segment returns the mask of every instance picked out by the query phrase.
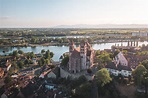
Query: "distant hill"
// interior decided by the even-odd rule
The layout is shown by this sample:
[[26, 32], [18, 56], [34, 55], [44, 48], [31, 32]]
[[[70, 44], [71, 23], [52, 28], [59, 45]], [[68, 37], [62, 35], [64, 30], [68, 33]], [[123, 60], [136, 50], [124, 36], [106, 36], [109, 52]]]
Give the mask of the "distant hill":
[[54, 28], [148, 28], [148, 24], [105, 24], [91, 25], [83, 24], [79, 24], [77, 25], [61, 25], [53, 27]]

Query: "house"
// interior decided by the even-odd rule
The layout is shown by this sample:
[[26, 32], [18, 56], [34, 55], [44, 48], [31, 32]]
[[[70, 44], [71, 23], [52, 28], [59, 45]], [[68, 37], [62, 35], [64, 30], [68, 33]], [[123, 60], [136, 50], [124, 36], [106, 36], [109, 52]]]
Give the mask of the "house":
[[128, 62], [124, 56], [122, 52], [119, 52], [115, 57], [116, 64], [120, 64], [119, 63], [124, 66], [128, 66]]
[[47, 74], [47, 77], [50, 78], [56, 78], [60, 77], [60, 69], [61, 68], [57, 67], [55, 68]]
[[131, 68], [135, 69], [139, 64], [141, 62], [145, 60], [148, 60], [148, 56], [144, 56], [131, 54], [129, 54], [125, 55], [125, 56], [128, 62], [128, 64]]
[[47, 77], [50, 78], [56, 78], [56, 74], [52, 71], [49, 73], [48, 73]]
[[115, 76], [117, 76], [121, 75], [125, 77], [127, 77], [131, 76], [132, 72], [132, 69], [128, 66], [123, 66], [120, 64], [119, 63], [116, 67], [116, 64], [113, 62], [111, 62], [107, 64], [106, 67], [107, 69], [110, 73], [111, 74]]
[[131, 76], [132, 72], [132, 70], [130, 66], [128, 65], [128, 61], [126, 59], [123, 55], [122, 52], [120, 52], [116, 55], [118, 56], [115, 56], [115, 60], [111, 62], [109, 62], [106, 66], [107, 69], [110, 73], [111, 74], [115, 76], [117, 76], [121, 75], [125, 77], [127, 77]]
[[80, 46], [75, 48], [75, 45], [73, 41], [71, 41], [69, 45], [69, 68], [68, 68], [71, 73], [75, 73], [79, 72], [83, 70], [85, 70], [93, 66], [94, 56], [94, 50], [91, 46], [87, 41], [81, 41]]

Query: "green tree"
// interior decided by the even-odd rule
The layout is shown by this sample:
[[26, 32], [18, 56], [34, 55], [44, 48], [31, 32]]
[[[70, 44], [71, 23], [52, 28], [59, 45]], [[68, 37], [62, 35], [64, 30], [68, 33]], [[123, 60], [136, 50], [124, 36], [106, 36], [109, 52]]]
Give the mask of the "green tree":
[[110, 82], [112, 80], [108, 71], [106, 68], [102, 68], [102, 69], [96, 72], [95, 77], [96, 80], [98, 85], [102, 86], [102, 87], [106, 84]]
[[106, 52], [103, 53], [98, 56], [97, 57], [98, 60], [97, 60], [99, 63], [100, 64], [106, 65], [105, 64], [112, 61], [111, 57], [110, 59], [110, 54]]
[[124, 54], [127, 54], [127, 50], [122, 50], [123, 55]]
[[29, 60], [27, 58], [24, 62], [25, 65], [29, 64]]
[[19, 69], [19, 68], [16, 62], [14, 62], [16, 61], [12, 62], [12, 67], [9, 69], [13, 69], [13, 73], [16, 73]]
[[28, 52], [27, 54], [27, 58], [30, 59], [34, 58], [35, 56], [34, 52]]
[[143, 79], [142, 82], [145, 88], [145, 98], [147, 98], [148, 92], [148, 70], [142, 73], [144, 74], [142, 75]]
[[5, 77], [4, 82], [6, 85], [10, 83], [12, 80], [12, 78], [8, 75], [9, 76]]
[[16, 49], [14, 52], [13, 50], [12, 56], [17, 57], [18, 55], [18, 51]]
[[50, 51], [48, 50], [46, 51], [44, 57], [45, 55], [45, 59], [50, 59], [51, 58], [50, 55]]
[[100, 50], [97, 50], [95, 54], [97, 56], [101, 55], [100, 54]]
[[46, 60], [42, 57], [39, 61], [40, 62], [38, 62], [40, 66], [42, 66], [46, 64]]
[[66, 67], [69, 61], [69, 56], [65, 56], [62, 60], [61, 62], [61, 66], [65, 66]]
[[32, 43], [37, 43], [38, 39], [37, 37], [32, 37], [30, 41]]
[[74, 88], [72, 89], [76, 88], [87, 81], [86, 77], [83, 75], [78, 78], [74, 79], [71, 83], [71, 88]]
[[18, 50], [19, 55], [20, 54], [21, 54], [25, 53], [21, 50]]
[[31, 51], [30, 56], [31, 59], [35, 57], [35, 55], [33, 51], [32, 53]]
[[45, 52], [44, 48], [43, 50], [42, 48], [41, 53], [44, 54]]
[[53, 52], [50, 52], [50, 57], [53, 58], [54, 54]]
[[45, 64], [49, 65], [50, 64], [50, 60], [49, 59], [45, 59]]
[[133, 74], [132, 72], [135, 82], [135, 84], [139, 85], [138, 86], [142, 85], [142, 79], [143, 77], [142, 76], [144, 71], [145, 73], [146, 69], [143, 65], [139, 64], [133, 72]]
[[148, 70], [148, 60], [145, 60], [140, 63]]
[[78, 83], [81, 84], [87, 81], [86, 77], [83, 75], [78, 78]]
[[81, 84], [77, 89], [76, 87], [76, 94], [77, 98], [91, 98], [92, 97], [91, 94], [91, 87], [92, 89], [91, 83], [83, 83], [85, 84]]
[[18, 66], [21, 70], [24, 66], [24, 62], [22, 61], [18, 61]]
[[92, 73], [92, 71], [89, 67], [89, 69], [87, 69], [87, 73]]

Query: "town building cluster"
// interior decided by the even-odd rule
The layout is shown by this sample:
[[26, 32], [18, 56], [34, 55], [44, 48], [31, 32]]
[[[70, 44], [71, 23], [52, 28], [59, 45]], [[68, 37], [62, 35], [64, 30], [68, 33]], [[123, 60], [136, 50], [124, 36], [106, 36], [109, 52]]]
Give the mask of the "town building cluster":
[[[47, 65], [42, 67], [32, 67], [32, 69], [30, 69], [23, 71], [27, 73], [23, 74], [23, 72], [19, 75], [12, 75], [10, 76], [16, 80], [16, 81], [13, 85], [14, 88], [15, 86], [15, 89], [11, 89], [12, 87], [9, 88], [12, 90], [8, 90], [6, 93], [4, 90], [2, 97], [11, 96], [11, 95], [16, 96], [26, 96], [24, 97], [33, 96], [61, 96], [55, 98], [63, 98], [63, 96], [60, 89], [57, 88], [61, 86], [59, 86], [46, 81], [42, 81], [46, 78], [47, 80], [50, 79], [56, 79], [59, 77], [66, 78], [69, 76], [76, 78], [75, 74], [79, 74], [80, 77], [82, 74], [86, 76], [87, 70], [93, 68], [94, 66], [95, 55], [95, 51], [90, 44], [86, 41], [81, 41], [80, 45], [77, 48], [73, 41], [70, 41], [69, 46], [69, 52], [65, 54], [69, 55], [69, 60], [67, 65], [67, 69], [69, 69], [65, 71], [61, 66], [55, 66], [55, 68], [52, 68]], [[109, 49], [103, 50], [112, 53], [116, 51], [116, 50], [120, 50], [119, 53], [114, 56], [112, 61], [107, 63], [104, 67], [109, 71], [111, 75], [118, 76], [120, 75], [124, 77], [131, 77], [132, 73], [132, 70], [136, 68], [139, 64], [141, 62], [144, 60], [148, 60], [148, 56], [141, 55], [137, 55], [134, 53], [142, 51], [138, 46], [139, 46], [137, 41], [128, 41], [126, 46], [121, 45], [121, 46], [118, 45], [112, 46], [112, 49]], [[3, 60], [2, 58], [1, 62], [4, 65], [3, 68], [0, 68], [0, 78], [4, 77], [5, 72], [8, 72], [12, 65], [11, 64], [10, 60]], [[33, 64], [37, 66], [38, 63], [36, 58], [32, 58]], [[35, 74], [32, 76], [38, 76], [38, 78], [34, 77], [29, 77], [30, 74]], [[95, 72], [94, 71], [92, 75], [88, 75], [92, 80], [92, 77]], [[125, 55], [122, 51], [122, 50], [126, 50], [127, 52]], [[19, 85], [20, 86], [20, 90], [16, 89]], [[26, 59], [21, 57], [20, 60], [23, 60]], [[147, 49], [147, 46], [142, 49]], [[31, 92], [26, 92], [29, 90]], [[81, 72], [85, 72], [86, 73], [81, 73]], [[20, 83], [17, 82], [19, 81]]]

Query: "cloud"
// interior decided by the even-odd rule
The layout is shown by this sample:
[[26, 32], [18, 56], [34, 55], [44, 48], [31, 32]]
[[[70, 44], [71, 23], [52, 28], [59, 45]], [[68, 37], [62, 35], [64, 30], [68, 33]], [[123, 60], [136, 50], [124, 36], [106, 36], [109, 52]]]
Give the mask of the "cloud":
[[10, 18], [9, 16], [0, 16], [1, 21], [2, 20], [6, 20]]

